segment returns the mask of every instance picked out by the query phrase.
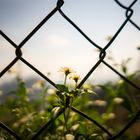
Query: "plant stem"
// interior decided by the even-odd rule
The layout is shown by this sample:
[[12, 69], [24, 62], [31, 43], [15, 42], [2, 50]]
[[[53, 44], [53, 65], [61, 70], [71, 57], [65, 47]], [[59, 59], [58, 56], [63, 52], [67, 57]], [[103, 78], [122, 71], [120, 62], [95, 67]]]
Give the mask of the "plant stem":
[[77, 82], [75, 82], [75, 89], [77, 89]]
[[67, 134], [69, 131], [68, 125], [67, 125], [70, 111], [70, 108], [66, 108], [65, 112], [64, 113], [64, 122], [65, 120], [64, 127], [64, 131], [65, 129]]
[[69, 105], [70, 103], [70, 98], [68, 97], [66, 97], [65, 109], [64, 114], [64, 122], [65, 120], [64, 125], [64, 133], [66, 129], [66, 133], [70, 132], [69, 131], [68, 125], [67, 125], [70, 111]]
[[66, 86], [67, 75], [65, 75], [64, 84]]

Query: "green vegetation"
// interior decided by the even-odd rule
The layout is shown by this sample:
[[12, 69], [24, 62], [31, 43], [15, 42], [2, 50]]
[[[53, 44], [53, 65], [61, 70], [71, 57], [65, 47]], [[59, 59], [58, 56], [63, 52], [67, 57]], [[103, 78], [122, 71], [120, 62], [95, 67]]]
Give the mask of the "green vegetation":
[[[7, 97], [5, 101], [3, 101], [2, 97], [5, 93], [2, 91], [0, 91], [0, 120], [3, 122], [16, 132], [21, 137], [26, 140], [31, 139], [42, 126], [47, 123], [51, 119], [52, 121], [50, 125], [39, 135], [38, 140], [94, 140], [105, 140], [108, 138], [108, 134], [90, 120], [79, 114], [82, 112], [94, 120], [94, 121], [99, 123], [103, 127], [110, 133], [114, 135], [122, 129], [134, 116], [138, 110], [140, 106], [140, 95], [139, 91], [127, 83], [125, 80], [121, 79], [113, 83], [108, 83], [101, 85], [96, 85], [91, 83], [93, 82], [86, 83], [79, 89], [77, 88], [80, 78], [74, 71], [69, 68], [65, 67], [59, 70], [64, 73], [64, 84], [57, 84], [57, 89], [53, 89], [44, 81], [39, 81], [35, 83], [29, 88], [27, 88], [26, 83], [22, 79], [18, 78], [18, 87], [15, 91], [9, 92]], [[136, 140], [140, 139], [140, 118], [118, 139], [121, 140]], [[129, 80], [134, 82], [136, 85], [140, 85], [140, 74], [138, 71], [132, 74], [128, 74], [127, 69], [126, 62], [121, 67], [124, 74]], [[11, 135], [0, 127], [0, 139], [6, 140], [10, 140], [14, 139]], [[73, 84], [68, 84], [68, 80], [73, 80]], [[31, 98], [35, 95], [35, 99]]]

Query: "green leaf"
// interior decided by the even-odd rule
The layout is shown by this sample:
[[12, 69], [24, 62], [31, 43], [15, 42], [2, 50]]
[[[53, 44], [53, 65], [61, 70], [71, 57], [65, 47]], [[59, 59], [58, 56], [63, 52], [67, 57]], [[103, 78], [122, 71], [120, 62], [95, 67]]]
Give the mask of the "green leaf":
[[57, 95], [62, 101], [64, 103], [66, 97], [65, 94], [67, 93], [58, 91], [56, 93]]
[[58, 90], [62, 92], [69, 92], [68, 87], [67, 87], [64, 85], [58, 84], [56, 85]]
[[24, 82], [20, 82], [19, 85], [19, 89], [18, 90], [19, 94], [24, 95], [25, 95], [27, 90], [26, 91], [25, 83]]
[[80, 95], [80, 90], [76, 89], [77, 90], [72, 90], [70, 93], [70, 94], [72, 98], [76, 97]]
[[80, 123], [79, 128], [79, 133], [85, 135], [87, 135], [87, 130], [86, 126], [82, 123]]
[[121, 104], [128, 110], [128, 111], [132, 113], [133, 112], [133, 108], [131, 104], [132, 104], [130, 100], [126, 97], [123, 97], [125, 101]]

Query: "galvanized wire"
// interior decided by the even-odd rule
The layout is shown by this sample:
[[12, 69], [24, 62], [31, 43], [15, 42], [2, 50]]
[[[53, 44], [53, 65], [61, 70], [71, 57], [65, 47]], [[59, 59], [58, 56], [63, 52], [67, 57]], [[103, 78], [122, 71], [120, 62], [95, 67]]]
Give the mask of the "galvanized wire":
[[[132, 17], [134, 12], [132, 8], [138, 0], [135, 0], [127, 7], [117, 0], [114, 0], [118, 6], [119, 6], [125, 10], [125, 14], [126, 18], [124, 22], [121, 25], [108, 43], [108, 44], [104, 46], [100, 46], [93, 41], [90, 37], [86, 35], [82, 29], [71, 20], [61, 9], [62, 5], [64, 4], [64, 0], [58, 0], [58, 1], [55, 8], [35, 27], [20, 43], [18, 46], [13, 40], [11, 40], [1, 29], [0, 32], [1, 36], [11, 44], [15, 49], [15, 57], [0, 73], [0, 77], [1, 77], [14, 65], [20, 60], [21, 61], [48, 82], [53, 86], [57, 88], [56, 84], [39, 70], [26, 60], [22, 57], [22, 48], [30, 39], [46, 22], [57, 12], [59, 12], [62, 17], [69, 23], [90, 43], [100, 51], [99, 58], [99, 59], [87, 73], [83, 79], [81, 81], [77, 87], [77, 88], [81, 88], [82, 86], [101, 63], [105, 65], [119, 76], [130, 85], [134, 88], [140, 91], [140, 87], [128, 79], [120, 73], [114, 68], [105, 61], [104, 59], [106, 56], [106, 50], [108, 49], [124, 28], [129, 21], [136, 29], [140, 31], [140, 27], [130, 18]], [[133, 119], [123, 128], [115, 135], [112, 134], [98, 122], [83, 112], [74, 107], [71, 107], [67, 106], [73, 111], [77, 113], [90, 121], [95, 125], [97, 126], [104, 132], [108, 135], [109, 139], [110, 140], [114, 140], [122, 136], [133, 124], [139, 117], [140, 115], [140, 110], [137, 111]], [[41, 128], [38, 131], [31, 139], [31, 140], [35, 140], [36, 139], [41, 135], [44, 130], [48, 128], [50, 124], [62, 114], [62, 113], [66, 110], [62, 108], [58, 113], [55, 118], [51, 119]], [[2, 122], [0, 122], [0, 127], [6, 131], [16, 139], [21, 140], [22, 138], [12, 130], [5, 124]]]

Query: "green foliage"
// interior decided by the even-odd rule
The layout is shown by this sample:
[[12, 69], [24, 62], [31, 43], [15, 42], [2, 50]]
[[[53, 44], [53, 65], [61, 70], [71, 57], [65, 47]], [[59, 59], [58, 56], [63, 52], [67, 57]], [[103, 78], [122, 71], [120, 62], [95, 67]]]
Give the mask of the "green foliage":
[[[2, 95], [6, 94], [1, 91], [0, 110], [0, 120], [5, 123], [24, 139], [30, 139], [41, 127], [52, 119], [51, 123], [39, 137], [38, 140], [61, 140], [70, 138], [80, 140], [106, 140], [109, 136], [104, 132], [97, 126], [89, 120], [85, 118], [70, 108], [73, 106], [83, 112], [103, 126], [110, 132], [113, 134], [115, 134], [121, 130], [125, 126], [129, 120], [133, 118], [136, 112], [140, 106], [140, 96], [138, 91], [122, 79], [113, 83], [108, 83], [101, 85], [94, 85], [91, 83], [86, 83], [79, 90], [77, 87], [79, 76], [74, 75], [73, 79], [76, 85], [72, 86], [68, 85], [67, 82], [69, 75], [73, 72], [65, 68], [66, 72], [64, 70], [65, 75], [64, 84], [56, 84], [57, 89], [53, 89], [44, 81], [39, 81], [29, 88], [27, 88], [26, 83], [19, 79], [18, 80], [18, 85], [16, 91], [9, 92], [7, 96], [5, 101], [2, 101]], [[127, 139], [138, 140], [140, 137], [140, 133], [137, 133], [137, 130], [130, 128], [119, 140]], [[127, 78], [132, 81], [138, 85], [140, 84], [139, 73], [137, 72], [128, 76], [126, 63], [125, 61], [122, 67], [122, 71], [126, 74]], [[4, 130], [0, 129], [0, 139], [14, 139]], [[63, 112], [58, 118], [57, 116], [62, 110]], [[35, 96], [36, 98], [32, 100], [32, 96]], [[35, 89], [39, 86], [39, 90]], [[136, 122], [140, 124], [139, 120]]]

